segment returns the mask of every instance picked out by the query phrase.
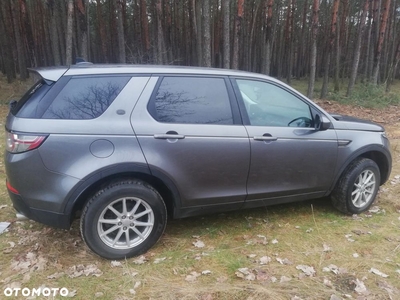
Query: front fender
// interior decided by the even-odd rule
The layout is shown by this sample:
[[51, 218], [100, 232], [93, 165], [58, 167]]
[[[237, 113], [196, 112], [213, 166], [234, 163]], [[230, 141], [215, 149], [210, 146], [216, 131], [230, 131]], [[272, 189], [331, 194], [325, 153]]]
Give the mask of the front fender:
[[392, 165], [392, 159], [391, 154], [389, 150], [383, 146], [378, 144], [371, 144], [373, 145], [368, 145], [360, 148], [352, 153], [341, 165], [341, 166], [336, 173], [331, 187], [327, 194], [328, 196], [336, 185], [341, 176], [350, 163], [359, 157], [364, 157], [372, 159], [376, 162], [381, 170], [385, 170], [385, 172], [381, 172], [381, 185], [387, 181], [389, 177], [391, 171]]

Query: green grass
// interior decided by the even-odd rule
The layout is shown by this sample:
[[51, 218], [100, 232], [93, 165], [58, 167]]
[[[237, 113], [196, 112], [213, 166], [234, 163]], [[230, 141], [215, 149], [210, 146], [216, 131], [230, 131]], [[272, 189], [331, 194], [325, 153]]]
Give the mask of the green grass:
[[336, 101], [340, 103], [360, 106], [368, 108], [382, 108], [386, 107], [390, 105], [399, 105], [400, 101], [400, 95], [394, 92], [386, 92], [384, 86], [376, 86], [365, 84], [359, 84], [354, 90], [351, 96], [347, 97], [346, 98], [345, 93], [341, 92], [337, 93], [333, 92], [328, 95], [328, 99]]
[[[341, 84], [341, 88], [339, 92], [334, 92], [333, 84], [331, 79], [326, 100], [332, 100], [342, 104], [346, 104], [370, 108], [383, 108], [392, 105], [400, 105], [400, 82], [396, 81], [392, 87], [391, 92], [386, 92], [386, 85], [381, 85], [376, 86], [369, 84], [362, 84], [360, 83], [356, 85], [351, 96], [346, 97], [347, 87], [347, 83], [346, 81]], [[308, 82], [305, 78], [301, 80], [292, 80], [292, 87], [305, 95], [307, 94]], [[320, 95], [322, 83], [322, 78], [315, 82], [314, 97], [316, 99], [320, 98]]]

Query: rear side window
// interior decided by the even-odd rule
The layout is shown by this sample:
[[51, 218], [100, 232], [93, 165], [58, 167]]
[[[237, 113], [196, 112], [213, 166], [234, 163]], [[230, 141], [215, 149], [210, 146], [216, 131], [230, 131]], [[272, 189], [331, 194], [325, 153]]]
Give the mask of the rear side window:
[[42, 118], [47, 119], [92, 119], [98, 117], [105, 112], [130, 79], [130, 77], [122, 76], [99, 76], [97, 77], [73, 77], [64, 87], [56, 97], [44, 114]]
[[185, 77], [164, 77], [148, 107], [151, 114], [157, 121], [167, 123], [200, 124], [233, 124], [233, 120], [229, 97], [224, 78]]

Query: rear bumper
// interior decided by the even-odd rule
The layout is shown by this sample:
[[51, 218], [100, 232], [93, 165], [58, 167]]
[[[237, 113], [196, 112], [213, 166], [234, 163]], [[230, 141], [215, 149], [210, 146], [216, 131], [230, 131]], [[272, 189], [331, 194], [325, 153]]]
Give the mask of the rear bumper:
[[15, 154], [5, 152], [5, 167], [8, 185], [7, 185], [9, 196], [17, 212], [24, 215], [28, 218], [41, 223], [55, 227], [66, 229], [70, 228], [71, 216], [66, 215], [65, 206], [66, 199], [69, 191], [75, 187], [80, 181], [76, 178], [66, 175], [50, 171], [45, 167], [37, 150], [33, 150], [27, 152]]
[[57, 213], [50, 211], [42, 210], [29, 207], [24, 201], [22, 197], [9, 191], [9, 196], [17, 213], [21, 214], [32, 220], [54, 227], [64, 229], [70, 229], [70, 216], [68, 215]]

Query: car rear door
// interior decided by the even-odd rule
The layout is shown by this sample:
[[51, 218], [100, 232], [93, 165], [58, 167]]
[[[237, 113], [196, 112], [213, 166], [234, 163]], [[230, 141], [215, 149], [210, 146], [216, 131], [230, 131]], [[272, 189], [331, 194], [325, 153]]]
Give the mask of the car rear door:
[[131, 116], [131, 122], [151, 171], [156, 176], [171, 181], [179, 193], [182, 207], [188, 207], [221, 204], [225, 209], [229, 209], [228, 203], [232, 209], [241, 207], [246, 197], [246, 184], [250, 161], [250, 148], [246, 130], [241, 121], [237, 102], [234, 96], [233, 90], [228, 78], [215, 76], [164, 75], [152, 77], [137, 104]]
[[331, 185], [336, 165], [338, 146], [336, 133], [333, 128], [324, 131], [316, 130], [314, 126], [314, 118], [318, 112], [306, 101], [277, 83], [260, 80], [244, 79], [237, 78], [232, 81], [239, 99], [243, 117], [245, 121], [251, 147], [251, 162], [247, 187], [248, 193], [247, 202], [262, 199], [270, 199], [269, 202], [289, 200], [303, 199], [311, 197], [318, 197], [324, 195]]

